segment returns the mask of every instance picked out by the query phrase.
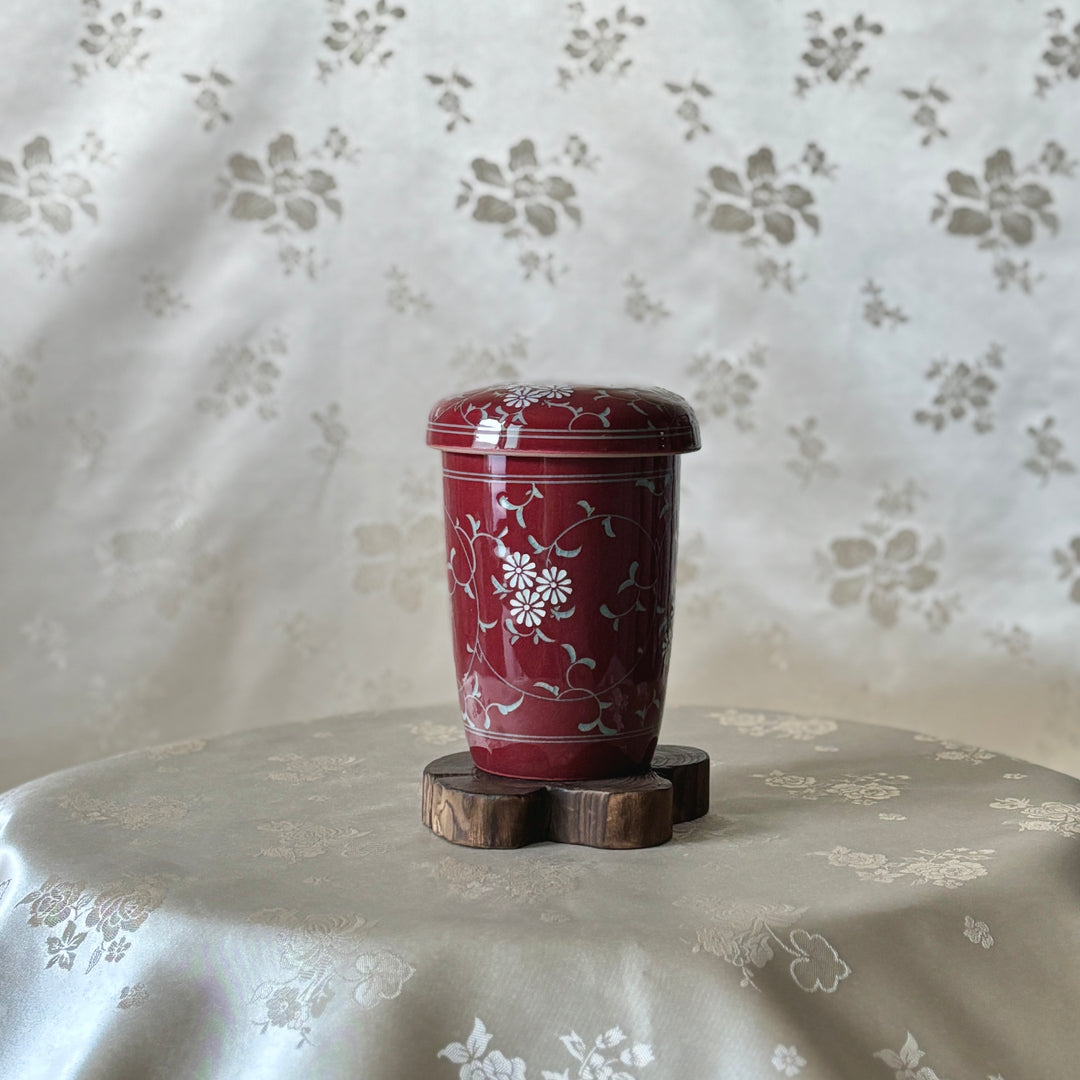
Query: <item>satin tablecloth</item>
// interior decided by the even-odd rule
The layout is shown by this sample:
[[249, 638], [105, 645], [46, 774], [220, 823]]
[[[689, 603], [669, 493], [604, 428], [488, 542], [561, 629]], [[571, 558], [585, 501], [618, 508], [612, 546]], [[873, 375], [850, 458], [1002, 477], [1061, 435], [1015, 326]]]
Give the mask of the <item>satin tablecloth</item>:
[[694, 708], [669, 711], [664, 740], [702, 746], [714, 759], [712, 811], [661, 848], [623, 853], [545, 844], [506, 853], [455, 848], [426, 831], [419, 822], [419, 773], [426, 761], [462, 745], [454, 710], [447, 708], [356, 715], [135, 752], [46, 777], [0, 796], [0, 1069], [3, 1078], [428, 1078], [432, 1080], [660, 1080], [667, 1077], [844, 1080], [1070, 1080], [1080, 1067], [1080, 781], [983, 750], [898, 730], [782, 714]]

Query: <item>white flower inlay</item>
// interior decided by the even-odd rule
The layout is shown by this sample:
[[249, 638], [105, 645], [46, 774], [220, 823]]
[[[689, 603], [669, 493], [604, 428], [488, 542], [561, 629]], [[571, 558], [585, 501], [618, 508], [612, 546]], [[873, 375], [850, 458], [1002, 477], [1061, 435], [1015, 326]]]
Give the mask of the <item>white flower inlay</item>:
[[536, 578], [536, 569], [534, 561], [527, 553], [515, 553], [508, 554], [503, 563], [503, 575], [510, 588], [517, 589], [524, 589], [532, 585]]
[[535, 590], [542, 599], [550, 603], [562, 603], [569, 597], [572, 591], [572, 581], [566, 571], [560, 568], [549, 567], [541, 571], [535, 586]]
[[519, 624], [530, 627], [537, 627], [546, 613], [544, 603], [538, 593], [527, 589], [523, 589], [517, 592], [510, 602], [511, 614], [514, 621]]
[[773, 1053], [771, 1061], [774, 1068], [786, 1077], [795, 1077], [807, 1063], [805, 1059], [799, 1055], [797, 1048], [793, 1045], [789, 1047], [777, 1045]]
[[545, 396], [545, 388], [530, 386], [521, 385], [508, 388], [503, 402], [513, 408], [523, 408], [536, 402]]
[[573, 387], [569, 385], [554, 385], [543, 387], [543, 397], [556, 400], [568, 397], [572, 394]]

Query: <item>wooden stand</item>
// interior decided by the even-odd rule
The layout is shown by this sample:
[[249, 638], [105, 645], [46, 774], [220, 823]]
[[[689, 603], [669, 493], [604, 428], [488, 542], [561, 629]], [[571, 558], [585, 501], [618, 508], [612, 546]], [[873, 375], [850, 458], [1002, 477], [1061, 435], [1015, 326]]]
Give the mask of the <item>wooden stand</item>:
[[445, 756], [429, 763], [423, 771], [422, 814], [424, 824], [439, 836], [457, 845], [484, 848], [516, 848], [543, 840], [613, 849], [633, 849], [659, 845], [672, 838], [672, 825], [705, 815], [709, 805], [709, 757], [704, 751], [690, 747], [668, 745], [658, 747], [649, 773], [610, 780], [575, 782], [515, 780], [477, 770], [468, 752]]

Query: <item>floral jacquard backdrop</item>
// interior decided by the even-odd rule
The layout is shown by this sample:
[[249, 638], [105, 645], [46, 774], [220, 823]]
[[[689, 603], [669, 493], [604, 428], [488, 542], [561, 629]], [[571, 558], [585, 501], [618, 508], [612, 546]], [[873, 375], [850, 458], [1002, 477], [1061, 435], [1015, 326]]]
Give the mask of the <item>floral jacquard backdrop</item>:
[[0, 702], [0, 789], [57, 767], [138, 746], [360, 708], [453, 701], [438, 461], [422, 442], [426, 410], [439, 394], [487, 382], [563, 379], [662, 384], [694, 402], [705, 449], [685, 461], [678, 603], [669, 701], [768, 706], [890, 723], [1080, 771], [1080, 336], [1076, 268], [1080, 247], [1080, 4], [1001, 0], [979, 20], [963, 0], [849, 2], [593, 0], [563, 4], [373, 0], [209, 4], [202, 0], [74, 0], [41, 8], [16, 0], [0, 47], [6, 107], [0, 113]]

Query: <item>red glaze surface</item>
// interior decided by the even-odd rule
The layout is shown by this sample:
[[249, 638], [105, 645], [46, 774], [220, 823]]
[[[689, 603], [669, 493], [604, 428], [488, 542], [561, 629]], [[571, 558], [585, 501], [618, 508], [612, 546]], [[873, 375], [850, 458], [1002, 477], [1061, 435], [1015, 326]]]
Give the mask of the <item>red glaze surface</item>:
[[[477, 767], [504, 776], [534, 779], [599, 779], [647, 770], [658, 739], [671, 639], [679, 459], [669, 452], [634, 456], [605, 452], [593, 441], [593, 456], [443, 450], [444, 492], [454, 652], [467, 739]], [[647, 439], [671, 444], [672, 438], [637, 411]], [[688, 406], [681, 402], [677, 430], [698, 432]], [[574, 390], [568, 400], [579, 399], [616, 391]], [[516, 393], [515, 387], [482, 391], [494, 399]], [[682, 401], [661, 391], [664, 408]], [[429, 443], [442, 437], [429, 428]], [[567, 414], [570, 423], [585, 414]]]
[[487, 387], [440, 400], [430, 412], [427, 433], [428, 444], [444, 450], [553, 456], [632, 455], [687, 453], [701, 447], [697, 419], [683, 398], [660, 388], [642, 388], [557, 385], [535, 386], [519, 384]]

